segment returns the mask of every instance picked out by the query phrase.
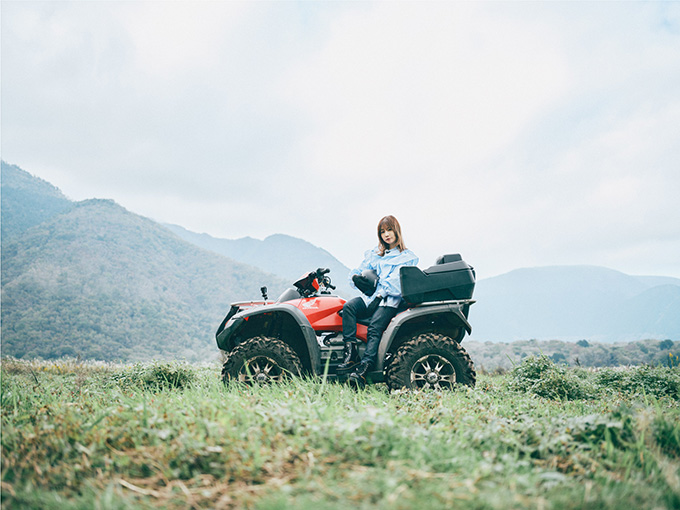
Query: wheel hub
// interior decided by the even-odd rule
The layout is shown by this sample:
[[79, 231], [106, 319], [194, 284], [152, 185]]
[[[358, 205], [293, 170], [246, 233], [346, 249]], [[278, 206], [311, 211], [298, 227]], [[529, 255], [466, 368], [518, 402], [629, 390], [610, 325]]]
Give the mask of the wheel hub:
[[451, 362], [443, 356], [438, 354], [430, 354], [422, 357], [415, 362], [412, 368], [410, 376], [411, 381], [415, 387], [426, 389], [451, 389], [456, 383], [456, 374], [455, 369]]
[[428, 383], [433, 384], [435, 384], [440, 378], [438, 374], [434, 371], [429, 371], [425, 377]]
[[279, 365], [271, 358], [264, 356], [256, 356], [245, 362], [242, 367], [239, 374], [239, 378], [242, 382], [262, 384], [281, 380], [283, 376], [283, 371]]

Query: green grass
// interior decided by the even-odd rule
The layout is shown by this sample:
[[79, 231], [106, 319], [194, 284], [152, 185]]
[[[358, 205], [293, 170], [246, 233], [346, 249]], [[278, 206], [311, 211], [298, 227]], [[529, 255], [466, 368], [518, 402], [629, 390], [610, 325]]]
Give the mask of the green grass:
[[357, 393], [344, 385], [297, 379], [271, 388], [221, 384], [218, 366], [198, 366], [175, 363], [120, 366], [62, 361], [46, 364], [2, 360], [2, 506], [8, 509], [226, 508], [281, 509], [432, 509], [469, 508], [473, 509], [680, 508], [680, 414], [677, 369], [645, 367], [618, 372], [589, 372], [554, 366], [542, 358], [531, 358], [506, 375], [480, 376], [476, 388], [444, 393], [389, 392], [380, 384]]

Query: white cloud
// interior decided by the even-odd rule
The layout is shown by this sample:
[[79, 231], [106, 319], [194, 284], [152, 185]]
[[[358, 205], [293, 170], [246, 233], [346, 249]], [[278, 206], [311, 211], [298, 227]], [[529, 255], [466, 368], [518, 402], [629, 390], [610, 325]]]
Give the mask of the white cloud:
[[3, 158], [53, 182], [74, 198], [110, 196], [137, 213], [215, 235], [264, 237], [278, 231], [301, 237], [327, 249], [351, 266], [375, 240], [375, 224], [384, 214], [396, 214], [410, 243], [426, 266], [445, 251], [461, 251], [485, 277], [521, 266], [561, 263], [601, 264], [631, 272], [679, 274], [678, 146], [680, 63], [680, 3], [481, 3], [437, 2], [317, 3], [181, 2], [28, 2], [2, 4], [3, 90]]
[[156, 1], [120, 5], [116, 12], [116, 17], [125, 28], [134, 46], [135, 70], [146, 77], [150, 77], [157, 83], [183, 75], [195, 73], [207, 68], [220, 65], [223, 42], [243, 21], [246, 15], [246, 4], [241, 2], [208, 2], [197, 6], [192, 2], [165, 2], [160, 9]]
[[379, 3], [369, 12], [350, 12], [335, 23], [325, 46], [290, 71], [288, 86], [292, 99], [316, 127], [309, 144], [315, 149], [309, 165], [320, 167], [330, 164], [340, 167], [348, 160], [355, 165], [341, 170], [365, 176], [366, 172], [397, 171], [407, 175], [415, 168], [434, 165], [436, 170], [448, 168], [453, 164], [470, 165], [486, 160], [489, 154], [507, 145], [543, 107], [556, 99], [564, 91], [565, 70], [546, 33], [528, 33], [520, 26], [504, 24], [473, 4], [440, 4], [435, 12], [414, 3]]

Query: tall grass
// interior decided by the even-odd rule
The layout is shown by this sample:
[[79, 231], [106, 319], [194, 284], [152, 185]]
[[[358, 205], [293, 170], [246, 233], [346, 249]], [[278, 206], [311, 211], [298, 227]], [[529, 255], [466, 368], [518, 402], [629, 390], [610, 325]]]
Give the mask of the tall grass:
[[[218, 366], [195, 366], [173, 363], [126, 366], [90, 365], [71, 362], [31, 363], [3, 360], [0, 398], [2, 406], [2, 508], [234, 508], [275, 509], [310, 508], [547, 508], [680, 508], [680, 415], [677, 392], [651, 390], [644, 384], [610, 384], [604, 374], [569, 371], [533, 359], [506, 376], [481, 376], [476, 388], [444, 393], [390, 392], [381, 384], [357, 392], [343, 385], [296, 378], [276, 386], [256, 387], [220, 383]], [[657, 369], [632, 369], [621, 376], [627, 380], [657, 381], [648, 387], [665, 388], [677, 379], [677, 372], [662, 372]], [[561, 378], [578, 380], [588, 391], [569, 393]], [[542, 394], [551, 384], [561, 389]]]

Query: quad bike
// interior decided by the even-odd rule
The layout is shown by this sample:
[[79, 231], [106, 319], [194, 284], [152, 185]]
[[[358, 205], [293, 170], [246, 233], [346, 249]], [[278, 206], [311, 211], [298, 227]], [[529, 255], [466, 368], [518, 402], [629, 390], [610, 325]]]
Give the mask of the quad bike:
[[[222, 369], [222, 379], [226, 382], [231, 379], [249, 383], [277, 382], [291, 375], [297, 376], [308, 375], [340, 380], [344, 378], [336, 369], [343, 359], [342, 311], [345, 300], [331, 292], [335, 289], [326, 269], [320, 268], [306, 274], [275, 301], [268, 300], [266, 287], [261, 288], [263, 300], [234, 303], [216, 332], [217, 345], [227, 356]], [[391, 321], [381, 338], [376, 365], [367, 375], [368, 382], [386, 382], [389, 388], [451, 389], [458, 385], [475, 386], [476, 376], [472, 359], [460, 344], [466, 334], [471, 332], [468, 315], [475, 283], [475, 272], [458, 254], [441, 256], [435, 265], [425, 270], [410, 266], [400, 267], [400, 278], [405, 306]], [[360, 355], [365, 349], [367, 322], [358, 321], [357, 330]]]

